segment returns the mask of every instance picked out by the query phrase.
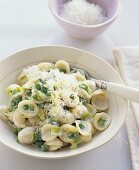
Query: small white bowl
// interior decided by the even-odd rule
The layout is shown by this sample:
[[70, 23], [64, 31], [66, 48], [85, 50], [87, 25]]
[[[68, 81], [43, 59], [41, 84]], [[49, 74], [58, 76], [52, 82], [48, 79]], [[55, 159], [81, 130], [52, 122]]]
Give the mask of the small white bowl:
[[49, 6], [50, 10], [55, 18], [56, 20], [67, 33], [72, 36], [81, 39], [90, 39], [94, 38], [99, 35], [101, 34], [115, 21], [119, 14], [121, 10], [121, 0], [90, 0], [90, 2], [92, 2], [96, 4], [101, 6], [106, 12], [107, 16], [108, 19], [104, 22], [96, 25], [82, 25], [73, 23], [67, 20], [60, 16], [60, 10], [63, 3], [67, 1], [65, 0], [49, 0]]
[[[15, 82], [17, 77], [23, 68], [30, 65], [44, 61], [48, 61], [53, 62], [62, 59], [68, 61], [72, 65], [76, 67], [82, 68], [86, 70], [95, 78], [113, 82], [123, 84], [123, 82], [119, 75], [110, 64], [99, 58], [95, 55], [82, 50], [70, 47], [58, 46], [43, 46], [41, 47], [37, 47], [24, 50], [12, 55], [5, 59], [0, 62], [0, 90], [1, 88], [0, 97], [0, 104], [7, 104], [9, 100], [6, 94], [5, 90], [8, 85]], [[128, 104], [127, 100], [122, 99], [121, 97], [109, 94], [109, 108], [108, 112], [112, 119], [110, 126], [103, 132], [93, 136], [93, 140], [89, 143], [83, 145], [73, 150], [68, 149], [60, 150], [56, 152], [43, 152], [33, 147], [29, 146], [25, 146], [20, 144], [16, 142], [16, 137], [11, 128], [6, 124], [0, 120], [0, 142], [17, 151], [27, 155], [39, 158], [48, 159], [53, 159], [64, 158], [74, 156], [97, 148], [101, 146], [113, 138], [119, 130], [125, 119]]]

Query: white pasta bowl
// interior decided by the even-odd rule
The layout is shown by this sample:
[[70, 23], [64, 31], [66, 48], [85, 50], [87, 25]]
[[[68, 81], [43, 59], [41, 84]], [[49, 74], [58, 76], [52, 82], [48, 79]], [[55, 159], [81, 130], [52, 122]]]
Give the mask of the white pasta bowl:
[[[17, 77], [21, 71], [25, 66], [30, 65], [44, 61], [48, 61], [52, 62], [56, 61], [60, 59], [66, 60], [68, 62], [73, 66], [82, 68], [86, 70], [95, 78], [113, 82], [123, 84], [123, 82], [119, 75], [110, 64], [109, 64], [95, 55], [82, 50], [70, 47], [58, 46], [44, 46], [40, 47], [37, 47], [24, 50], [12, 55], [5, 59], [0, 62], [0, 92], [0, 104], [8, 104], [8, 97], [5, 92], [6, 87], [11, 84], [15, 82]], [[97, 148], [101, 146], [112, 139], [116, 134], [119, 130], [123, 123], [126, 115], [128, 104], [127, 100], [115, 95], [109, 94], [109, 108], [108, 113], [111, 118], [111, 123], [109, 127], [103, 132], [93, 136], [93, 140], [90, 142], [78, 147], [79, 148], [71, 150], [68, 148], [64, 149], [54, 152], [43, 152], [33, 147], [29, 146], [25, 146], [20, 144], [16, 142], [16, 137], [11, 128], [5, 123], [0, 120], [0, 142], [13, 149], [21, 153], [31, 156], [39, 158], [48, 159], [53, 159], [64, 158], [74, 156]]]

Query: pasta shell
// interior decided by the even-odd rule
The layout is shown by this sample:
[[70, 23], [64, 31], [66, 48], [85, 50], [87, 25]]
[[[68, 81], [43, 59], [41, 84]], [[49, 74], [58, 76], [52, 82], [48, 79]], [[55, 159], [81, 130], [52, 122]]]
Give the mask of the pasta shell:
[[25, 100], [21, 101], [18, 105], [18, 108], [21, 113], [27, 118], [35, 117], [38, 113], [38, 108], [36, 104], [31, 100]]
[[72, 93], [67, 91], [68, 92], [63, 93], [62, 96], [63, 99], [66, 105], [66, 106], [71, 107], [76, 107], [79, 102], [79, 98], [76, 93]]
[[91, 99], [91, 95], [90, 95], [83, 89], [79, 88], [78, 93], [79, 96], [84, 99], [90, 100]]
[[87, 136], [81, 135], [80, 138], [80, 143], [86, 143], [91, 141], [92, 139], [92, 134], [91, 133]]
[[68, 132], [78, 132], [77, 128], [74, 126], [67, 124], [65, 124], [61, 126], [62, 132], [62, 133], [59, 137], [62, 141], [67, 143], [71, 143], [72, 141], [68, 136]]
[[91, 104], [99, 111], [104, 111], [108, 109], [108, 98], [106, 92], [104, 90], [98, 89], [100, 90], [96, 90], [93, 94], [91, 100]]
[[77, 106], [73, 111], [73, 112], [75, 116], [75, 118], [79, 118], [80, 119], [83, 115], [84, 113], [88, 112], [87, 108], [83, 105], [77, 105]]
[[39, 70], [44, 71], [48, 71], [52, 69], [54, 69], [54, 64], [53, 63], [43, 62], [44, 63], [39, 63], [38, 66]]
[[87, 85], [88, 85], [88, 86], [91, 90], [90, 94], [91, 93], [94, 92], [96, 89], [96, 83], [92, 80], [87, 80], [82, 82]]
[[0, 105], [0, 119], [6, 122], [8, 119], [6, 115], [5, 116], [5, 112], [8, 112], [8, 108], [7, 105]]
[[26, 73], [21, 73], [21, 74], [18, 78], [18, 80], [19, 84], [23, 85], [24, 84], [28, 81], [28, 78]]
[[60, 128], [58, 126], [49, 124], [45, 124], [41, 129], [41, 131], [42, 139], [47, 142], [52, 141], [57, 138], [58, 134], [59, 134]]
[[54, 109], [53, 107], [53, 111], [51, 108], [51, 112], [47, 113], [51, 116], [53, 116], [53, 117], [58, 119], [60, 123], [64, 124], [68, 124], [66, 123], [70, 124], [74, 123], [75, 119], [74, 114], [73, 114], [67, 110], [62, 109], [57, 107], [55, 107]]
[[89, 122], [81, 120], [76, 120], [76, 122], [75, 120], [76, 126], [80, 134], [84, 136], [89, 136], [87, 135], [91, 134], [91, 124]]
[[34, 128], [32, 127], [27, 127], [23, 129], [18, 133], [18, 141], [23, 144], [29, 144], [33, 143], [34, 139]]
[[88, 103], [85, 105], [88, 110], [89, 114], [90, 112], [93, 117], [95, 115], [97, 111], [94, 107], [94, 106]]
[[109, 126], [110, 122], [111, 122], [110, 117], [109, 115], [103, 112], [99, 113], [97, 113], [94, 118], [94, 125], [96, 129], [100, 131], [104, 130]]
[[25, 120], [26, 122], [25, 117], [19, 110], [20, 109], [16, 109], [13, 114], [13, 121], [15, 125], [19, 128], [25, 128], [26, 127]]
[[55, 64], [55, 68], [59, 69], [60, 72], [69, 73], [70, 72], [70, 68], [69, 64], [65, 61], [61, 60], [57, 61]]
[[54, 151], [59, 149], [63, 146], [63, 142], [59, 139], [57, 138], [52, 141], [46, 142], [47, 146], [48, 144], [49, 151]]
[[20, 86], [16, 84], [13, 84], [11, 85], [6, 89], [7, 93], [8, 94], [12, 96], [13, 95], [18, 94], [16, 93], [20, 92], [20, 88], [22, 88]]
[[85, 76], [78, 72], [77, 73], [73, 73], [74, 77], [75, 75], [76, 80], [81, 81], [85, 81], [86, 80]]

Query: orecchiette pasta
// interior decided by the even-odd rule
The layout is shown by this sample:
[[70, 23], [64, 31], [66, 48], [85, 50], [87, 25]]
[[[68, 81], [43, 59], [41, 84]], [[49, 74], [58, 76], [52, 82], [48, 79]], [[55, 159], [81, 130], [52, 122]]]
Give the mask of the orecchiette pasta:
[[97, 113], [94, 118], [94, 125], [96, 129], [100, 131], [104, 130], [109, 126], [110, 122], [110, 116], [107, 114], [103, 112], [99, 113]]
[[0, 105], [0, 119], [6, 122], [8, 119], [5, 113], [8, 112], [8, 107], [5, 105]]
[[87, 136], [81, 135], [80, 138], [80, 143], [86, 143], [91, 141], [92, 139], [92, 134], [91, 133]]
[[16, 84], [14, 84], [10, 85], [7, 89], [7, 93], [10, 95], [14, 95], [18, 93], [19, 91], [20, 93], [21, 88], [20, 90], [20, 86]]
[[26, 120], [24, 114], [23, 114], [18, 110], [20, 109], [16, 109], [14, 112], [13, 117], [13, 121], [16, 127], [21, 128], [25, 128], [26, 126]]
[[20, 113], [21, 112], [26, 118], [35, 117], [36, 116], [38, 112], [38, 108], [36, 104], [31, 100], [23, 100], [25, 101], [21, 101], [18, 105], [18, 109]]
[[69, 146], [73, 149], [84, 143], [90, 142], [92, 139], [92, 135], [95, 135], [96, 131], [100, 131], [104, 130], [109, 126], [110, 122], [110, 117], [107, 113], [101, 112], [108, 110], [108, 97], [105, 91], [101, 90], [97, 88], [95, 82], [92, 80], [87, 80], [88, 76], [84, 70], [77, 68], [70, 68], [69, 64], [66, 61], [60, 60], [55, 63], [42, 62], [37, 65], [30, 66], [24, 69], [18, 78], [19, 84], [14, 84], [10, 85], [7, 89], [7, 93], [10, 97], [10, 100], [8, 106], [0, 106], [0, 119], [13, 125], [13, 127], [17, 136], [17, 141], [22, 144], [29, 144], [35, 146], [41, 150], [45, 152], [50, 151], [55, 151], [61, 149], [62, 147]]
[[63, 142], [59, 139], [57, 138], [52, 141], [46, 142], [46, 143], [48, 146], [48, 150], [50, 151], [54, 151], [59, 149], [63, 146]]
[[108, 109], [108, 98], [106, 92], [104, 90], [98, 89], [100, 90], [96, 90], [93, 94], [91, 99], [91, 103], [96, 109], [100, 111], [104, 111]]
[[18, 80], [21, 85], [25, 84], [28, 80], [27, 75], [24, 73], [22, 73], [18, 78]]
[[70, 72], [70, 66], [69, 65], [66, 61], [60, 60], [55, 63], [55, 68], [58, 68], [61, 72], [68, 73]]
[[57, 138], [57, 137], [60, 132], [60, 128], [58, 126], [49, 124], [45, 124], [41, 129], [41, 135], [43, 140], [47, 142], [52, 141]]
[[91, 134], [91, 124], [89, 122], [81, 120], [76, 120], [76, 122], [75, 120], [76, 126], [80, 134], [84, 136], [89, 136], [87, 135]]
[[78, 72], [73, 74], [78, 81], [85, 81], [86, 80], [85, 76]]
[[29, 144], [33, 143], [34, 139], [34, 128], [32, 127], [27, 127], [25, 128], [18, 133], [18, 141], [23, 144]]
[[49, 63], [46, 62], [38, 64], [38, 66], [41, 71], [48, 71], [54, 68], [54, 64], [53, 63]]

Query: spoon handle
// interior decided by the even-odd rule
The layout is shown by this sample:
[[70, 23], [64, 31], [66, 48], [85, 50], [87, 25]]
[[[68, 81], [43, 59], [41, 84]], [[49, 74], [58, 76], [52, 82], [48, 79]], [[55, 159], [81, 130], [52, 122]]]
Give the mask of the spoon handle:
[[108, 84], [106, 81], [106, 87], [107, 85], [106, 89], [107, 91], [112, 93], [117, 94], [123, 97], [136, 102], [139, 102], [139, 90], [137, 89], [122, 85], [110, 82]]

